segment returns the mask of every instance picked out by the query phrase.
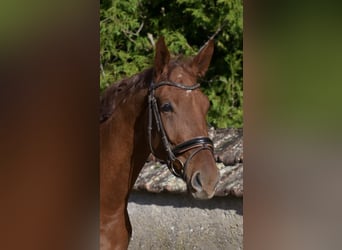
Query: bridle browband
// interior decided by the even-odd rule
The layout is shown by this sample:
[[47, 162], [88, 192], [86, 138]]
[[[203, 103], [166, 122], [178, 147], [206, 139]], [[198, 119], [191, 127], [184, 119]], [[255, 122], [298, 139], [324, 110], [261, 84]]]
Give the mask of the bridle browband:
[[[170, 143], [163, 125], [160, 114], [156, 98], [155, 97], [155, 89], [156, 89], [162, 86], [170, 86], [179, 88], [185, 90], [193, 90], [199, 88], [201, 84], [196, 84], [192, 86], [186, 86], [180, 83], [173, 82], [167, 81], [163, 81], [156, 84], [152, 82], [149, 88], [148, 105], [148, 117], [148, 134], [149, 146], [152, 154], [156, 156], [152, 144], [152, 116], [154, 116], [157, 129], [161, 134], [161, 139], [168, 156], [166, 162], [168, 167], [172, 174], [173, 174], [177, 177], [185, 179], [185, 175], [186, 169], [191, 159], [198, 153], [203, 150], [209, 150], [213, 155], [213, 144], [212, 140], [208, 137], [203, 136], [194, 138], [184, 142], [177, 145], [173, 145]], [[176, 157], [192, 149], [195, 149], [184, 163]], [[176, 164], [180, 164], [180, 172], [177, 172], [174, 166]]]

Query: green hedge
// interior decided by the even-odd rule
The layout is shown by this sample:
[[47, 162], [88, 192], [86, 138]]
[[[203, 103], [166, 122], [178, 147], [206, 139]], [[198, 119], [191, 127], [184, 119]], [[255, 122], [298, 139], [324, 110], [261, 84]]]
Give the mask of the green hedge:
[[153, 0], [101, 0], [100, 25], [101, 46], [100, 51], [101, 68], [100, 85], [101, 91], [114, 82], [123, 78], [134, 74], [150, 66], [153, 60], [153, 47], [151, 43], [151, 39], [155, 40], [161, 35], [165, 36], [168, 47], [173, 54], [182, 53], [188, 55], [194, 55], [205, 42], [221, 27], [220, 31], [215, 38], [215, 52], [209, 69], [205, 77], [201, 82], [203, 91], [208, 95], [211, 102], [211, 106], [208, 116], [208, 122], [215, 127], [242, 127], [243, 123], [242, 105], [243, 100], [242, 67], [243, 51], [242, 53], [243, 30], [242, 18], [243, 12], [243, 4], [241, 0], [218, 0], [214, 1], [188, 0], [175, 0], [171, 1]]

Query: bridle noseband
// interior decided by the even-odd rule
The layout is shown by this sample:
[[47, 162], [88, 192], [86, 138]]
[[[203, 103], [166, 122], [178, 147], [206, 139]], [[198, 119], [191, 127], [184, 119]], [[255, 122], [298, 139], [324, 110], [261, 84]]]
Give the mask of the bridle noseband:
[[[151, 152], [155, 155], [152, 145], [152, 116], [154, 116], [156, 125], [157, 125], [157, 130], [161, 133], [161, 137], [163, 144], [168, 156], [166, 162], [169, 169], [175, 176], [185, 179], [185, 172], [188, 165], [191, 159], [198, 153], [203, 150], [209, 150], [213, 155], [213, 144], [212, 140], [208, 137], [196, 137], [184, 142], [177, 145], [172, 145], [169, 141], [165, 130], [161, 118], [159, 110], [155, 96], [155, 89], [156, 89], [162, 86], [170, 86], [179, 88], [185, 90], [192, 90], [196, 89], [201, 86], [198, 84], [191, 86], [186, 86], [180, 83], [165, 81], [163, 81], [156, 84], [152, 82], [149, 89], [148, 104], [149, 113], [148, 124], [148, 136], [149, 144]], [[179, 159], [177, 157], [182, 154], [193, 149], [195, 149], [184, 163]], [[180, 172], [177, 172], [174, 166], [175, 164], [179, 164]]]

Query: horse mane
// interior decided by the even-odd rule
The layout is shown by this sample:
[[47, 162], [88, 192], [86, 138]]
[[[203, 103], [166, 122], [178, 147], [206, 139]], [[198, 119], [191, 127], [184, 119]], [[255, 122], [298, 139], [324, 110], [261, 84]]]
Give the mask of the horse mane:
[[150, 84], [152, 80], [153, 68], [149, 68], [128, 78], [126, 78], [115, 83], [110, 86], [101, 94], [100, 101], [100, 123], [105, 122], [112, 114], [118, 105], [125, 98], [132, 88], [142, 87], [146, 84]]

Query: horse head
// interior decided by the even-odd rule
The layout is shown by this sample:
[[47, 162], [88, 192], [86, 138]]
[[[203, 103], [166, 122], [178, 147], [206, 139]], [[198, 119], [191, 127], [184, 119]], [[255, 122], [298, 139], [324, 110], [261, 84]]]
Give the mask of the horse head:
[[173, 174], [184, 179], [187, 184], [188, 189], [195, 198], [204, 199], [209, 199], [214, 195], [216, 186], [219, 179], [219, 174], [213, 154], [213, 146], [212, 142], [208, 137], [208, 131], [206, 119], [206, 115], [209, 108], [209, 99], [201, 92], [197, 79], [204, 76], [209, 66], [214, 48], [213, 40], [209, 40], [194, 58], [185, 58], [181, 56], [172, 59], [162, 36], [156, 44], [156, 50], [154, 64], [154, 73], [149, 92], [149, 136], [151, 151], [159, 158], [166, 161], [169, 168]]

